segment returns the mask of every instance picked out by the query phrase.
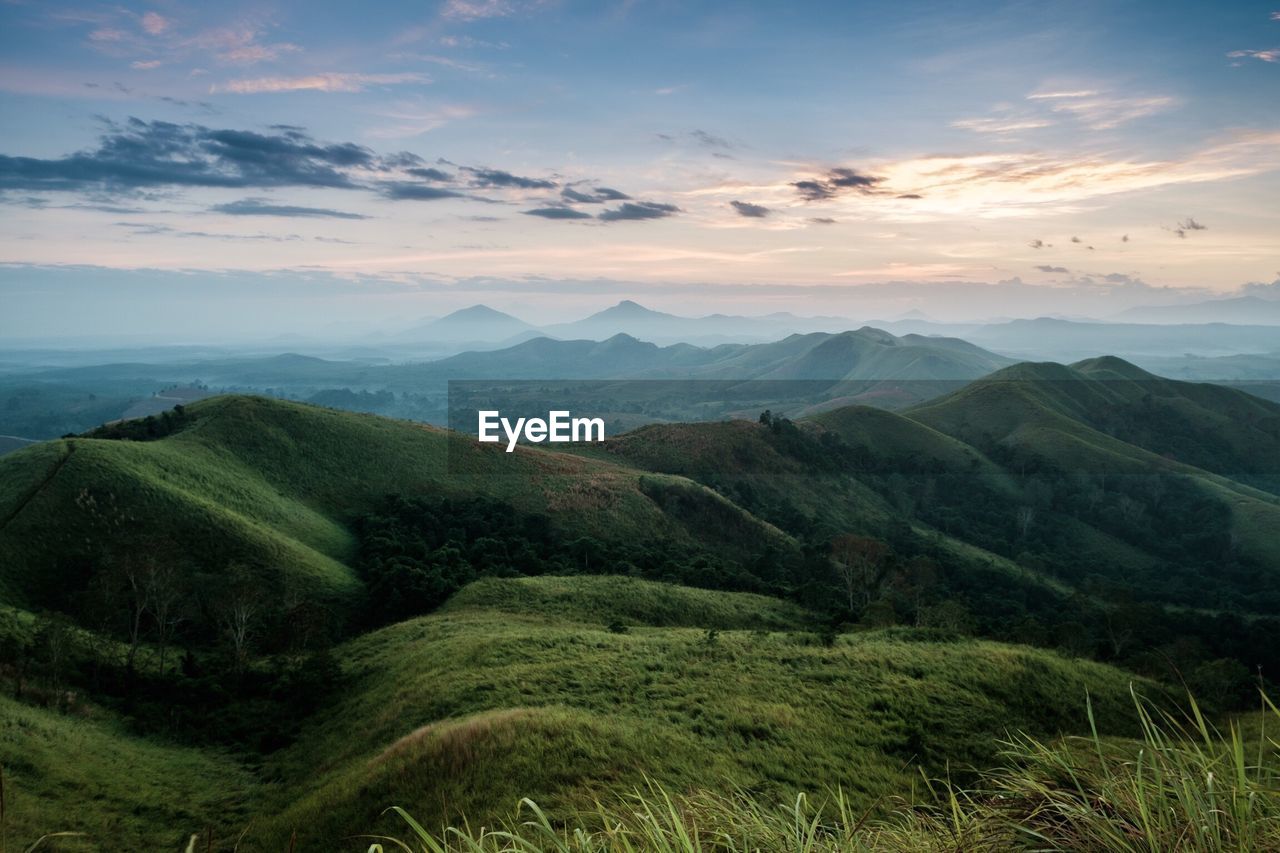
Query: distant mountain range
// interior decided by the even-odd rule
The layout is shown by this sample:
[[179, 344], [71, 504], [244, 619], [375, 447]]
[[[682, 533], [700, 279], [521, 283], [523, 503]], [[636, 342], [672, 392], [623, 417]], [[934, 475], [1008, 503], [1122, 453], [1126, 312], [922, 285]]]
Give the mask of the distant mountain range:
[[715, 314], [699, 317], [686, 317], [653, 310], [630, 300], [623, 300], [616, 305], [576, 321], [536, 327], [516, 317], [483, 305], [475, 305], [399, 332], [392, 337], [395, 341], [433, 344], [464, 342], [478, 344], [511, 344], [537, 336], [565, 339], [604, 340], [620, 333], [659, 344], [684, 343], [707, 345], [730, 342], [759, 342], [778, 339], [789, 334], [819, 331], [831, 332], [845, 330], [857, 325], [847, 318], [831, 316], [804, 317], [784, 312], [761, 316], [740, 316]]
[[1268, 299], [1256, 296], [1244, 296], [1206, 301], [1183, 305], [1138, 307], [1126, 310], [1116, 315], [1117, 320], [1142, 323], [1226, 323], [1252, 325], [1280, 325], [1280, 299]]
[[439, 347], [452, 344], [470, 349], [495, 349], [538, 338], [603, 341], [620, 334], [661, 345], [683, 343], [711, 347], [725, 343], [760, 343], [780, 340], [790, 335], [820, 332], [835, 333], [869, 325], [898, 335], [962, 338], [981, 347], [1013, 358], [1075, 360], [1111, 353], [1141, 362], [1145, 358], [1191, 355], [1205, 357], [1280, 352], [1280, 302], [1251, 296], [1179, 306], [1132, 310], [1127, 322], [1053, 318], [1017, 319], [986, 323], [938, 323], [917, 312], [889, 321], [873, 320], [862, 323], [835, 316], [800, 317], [786, 312], [756, 317], [716, 314], [700, 317], [685, 317], [653, 310], [629, 300], [574, 322], [539, 327], [479, 304], [400, 333], [395, 340]]

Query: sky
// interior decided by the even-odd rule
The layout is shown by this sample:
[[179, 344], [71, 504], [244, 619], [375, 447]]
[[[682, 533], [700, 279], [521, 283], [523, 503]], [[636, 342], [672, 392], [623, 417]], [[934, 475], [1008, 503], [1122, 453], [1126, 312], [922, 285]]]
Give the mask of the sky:
[[882, 316], [916, 309], [943, 319], [1042, 315], [1105, 316], [1128, 307], [1251, 293], [1280, 295], [1280, 2], [1226, 2], [667, 2], [663, 0], [454, 0], [395, 3], [72, 3], [0, 0], [0, 305], [0, 336], [21, 337], [169, 327], [245, 333], [346, 321], [374, 326], [484, 302], [538, 322], [575, 317], [627, 297], [668, 311]]

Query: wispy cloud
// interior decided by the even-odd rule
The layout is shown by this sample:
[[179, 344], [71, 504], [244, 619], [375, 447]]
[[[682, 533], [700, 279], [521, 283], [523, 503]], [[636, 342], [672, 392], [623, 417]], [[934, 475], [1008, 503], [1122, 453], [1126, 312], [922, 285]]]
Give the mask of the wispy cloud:
[[447, 0], [439, 13], [446, 19], [462, 21], [469, 21], [493, 18], [507, 17], [517, 13], [519, 5], [509, 0]]
[[478, 108], [465, 104], [422, 104], [411, 99], [399, 102], [376, 114], [387, 122], [366, 130], [366, 135], [373, 138], [390, 139], [414, 137], [435, 130], [453, 122], [468, 119], [478, 114]]
[[142, 16], [140, 20], [140, 24], [144, 31], [151, 35], [156, 36], [161, 35], [170, 30], [172, 26], [172, 21], [153, 11], [149, 11]]
[[1023, 131], [1037, 129], [1051, 126], [1052, 122], [1045, 119], [1025, 118], [976, 118], [955, 121], [951, 123], [952, 127], [978, 133], [993, 134], [1011, 134]]
[[238, 201], [216, 205], [210, 208], [211, 212], [237, 216], [267, 216], [291, 218], [332, 218], [352, 220], [361, 220], [370, 218], [364, 215], [332, 209], [289, 205], [273, 204], [265, 199], [257, 198], [247, 198]]
[[1038, 92], [1027, 96], [1028, 100], [1047, 103], [1051, 112], [1069, 115], [1096, 130], [1112, 129], [1128, 122], [1164, 111], [1176, 104], [1175, 98], [1167, 96], [1125, 97], [1112, 95], [1095, 90], [1071, 90], [1065, 91]]
[[614, 209], [607, 210], [599, 214], [599, 219], [606, 222], [621, 221], [636, 221], [666, 218], [674, 215], [681, 210], [677, 206], [670, 204], [639, 201], [641, 202], [627, 202]]
[[1238, 50], [1232, 51], [1227, 54], [1228, 57], [1237, 59], [1244, 58], [1253, 58], [1264, 62], [1273, 63], [1280, 62], [1280, 48], [1274, 48], [1265, 50]]
[[564, 206], [553, 206], [522, 211], [523, 214], [553, 220], [572, 220], [593, 219], [593, 214]]
[[343, 73], [326, 73], [292, 77], [267, 77], [233, 80], [211, 86], [211, 93], [251, 94], [311, 91], [338, 93], [353, 93], [363, 91], [370, 86], [381, 85], [427, 84], [432, 81], [424, 74], [406, 72], [385, 74]]

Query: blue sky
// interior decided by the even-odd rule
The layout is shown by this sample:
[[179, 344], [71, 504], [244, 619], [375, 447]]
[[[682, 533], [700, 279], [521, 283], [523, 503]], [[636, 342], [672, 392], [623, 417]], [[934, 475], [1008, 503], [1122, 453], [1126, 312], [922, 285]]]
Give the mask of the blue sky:
[[[1009, 290], [1026, 289], [1013, 311], [1101, 314], [1133, 304], [1227, 294], [1280, 276], [1280, 2], [738, 3], [451, 0], [441, 3], [7, 3], [0, 9], [0, 285], [43, 319], [55, 315], [41, 300], [51, 281], [128, 313], [138, 289], [105, 285], [136, 269], [163, 300], [163, 270], [210, 282], [224, 275], [286, 298], [375, 319], [379, 312], [435, 313], [483, 299], [545, 320], [629, 296], [667, 309], [877, 313], [936, 306], [940, 313], [1007, 314]], [[306, 281], [327, 282], [311, 298]]]

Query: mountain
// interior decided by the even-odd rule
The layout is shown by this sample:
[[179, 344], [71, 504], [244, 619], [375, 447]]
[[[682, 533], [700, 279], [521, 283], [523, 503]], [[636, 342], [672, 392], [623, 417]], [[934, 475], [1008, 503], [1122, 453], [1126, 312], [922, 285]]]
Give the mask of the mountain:
[[[1256, 695], [1257, 671], [1279, 671], [1280, 489], [1271, 477], [1280, 446], [1280, 407], [1228, 388], [1159, 379], [1116, 357], [1069, 364], [1015, 364], [902, 413], [851, 405], [794, 420], [754, 412], [748, 420], [656, 424], [566, 451], [523, 447], [510, 454], [442, 429], [259, 397], [215, 396], [151, 421], [132, 421], [21, 449], [0, 460], [0, 711], [17, 732], [0, 738], [9, 836], [28, 846], [50, 830], [86, 831], [101, 849], [180, 849], [192, 836], [239, 839], [242, 850], [343, 849], [352, 834], [396, 832], [395, 804], [433, 826], [460, 814], [488, 826], [530, 795], [559, 819], [653, 782], [681, 791], [715, 780], [791, 802], [797, 790], [841, 789], [856, 815], [912, 790], [913, 780], [997, 761], [996, 732], [1122, 736], [1136, 731], [1129, 690], [1159, 698], [1164, 678], [1221, 708]], [[784, 368], [806, 376], [871, 362], [910, 367], [940, 352], [985, 358], [963, 342], [920, 342], [865, 330], [778, 342], [771, 351], [732, 350], [763, 375]], [[572, 342], [578, 358], [646, 362], [663, 349], [624, 336], [605, 342]], [[668, 357], [706, 357], [691, 346]]]
[[496, 310], [484, 305], [475, 305], [399, 332], [395, 337], [401, 340], [410, 340], [437, 343], [500, 342], [533, 330], [533, 326], [511, 315]]
[[[149, 437], [141, 420], [99, 430], [100, 438], [73, 438], [41, 443], [3, 456], [0, 466], [0, 603], [43, 607], [76, 588], [77, 570], [86, 563], [130, 559], [141, 551], [182, 554], [197, 567], [242, 562], [272, 578], [285, 571], [300, 590], [334, 607], [345, 608], [360, 585], [351, 565], [357, 551], [350, 520], [392, 494], [493, 494], [529, 511], [544, 512], [588, 533], [579, 503], [559, 501], [553, 484], [585, 477], [594, 483], [599, 502], [592, 520], [613, 536], [635, 535], [640, 529], [692, 546], [707, 531], [670, 518], [642, 492], [636, 479], [605, 462], [588, 462], [559, 455], [505, 454], [497, 446], [477, 448], [471, 440], [414, 424], [253, 397], [219, 397], [190, 404], [183, 415], [161, 422], [174, 432]], [[687, 506], [718, 503], [714, 496], [688, 484]], [[767, 541], [776, 535], [758, 524], [754, 535], [744, 528], [734, 534]], [[127, 536], [115, 532], [131, 519], [153, 519]], [[68, 525], [81, 529], [77, 537], [65, 536]]]
[[[960, 340], [911, 335], [900, 338], [877, 329], [865, 328], [856, 331], [795, 335], [767, 344], [725, 344], [707, 349], [685, 344], [659, 346], [621, 333], [604, 341], [536, 339], [505, 350], [465, 353], [435, 363], [403, 369], [423, 388], [449, 380], [665, 380], [673, 397], [700, 396], [703, 403], [738, 396], [768, 404], [772, 393], [790, 406], [837, 405], [860, 400], [894, 408], [924, 400], [1013, 362]], [[620, 382], [612, 387], [616, 395], [627, 396], [629, 390], [648, 396], [649, 389]]]
[[1102, 323], [1040, 318], [1031, 320], [1018, 320], [966, 330], [965, 338], [981, 346], [1012, 356], [1073, 360], [1109, 354], [1131, 359], [1167, 357], [1171, 354], [1209, 356], [1272, 352], [1280, 348], [1280, 329], [1266, 325], [1234, 325], [1223, 323], [1191, 323], [1172, 325], [1161, 325], [1138, 323]]
[[584, 338], [602, 340], [621, 333], [661, 344], [682, 343], [709, 345], [730, 342], [759, 342], [796, 333], [818, 331], [836, 331], [850, 326], [848, 319], [833, 317], [799, 317], [785, 312], [756, 317], [716, 314], [699, 317], [686, 317], [652, 310], [630, 300], [623, 300], [616, 305], [577, 321], [543, 327], [547, 334], [560, 338]]
[[1223, 323], [1246, 325], [1280, 325], [1280, 299], [1271, 299], [1255, 296], [1241, 296], [1180, 305], [1134, 307], [1115, 315], [1116, 320], [1124, 322], [1171, 324], [1190, 324]]

